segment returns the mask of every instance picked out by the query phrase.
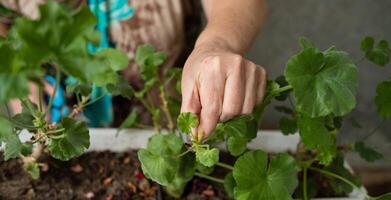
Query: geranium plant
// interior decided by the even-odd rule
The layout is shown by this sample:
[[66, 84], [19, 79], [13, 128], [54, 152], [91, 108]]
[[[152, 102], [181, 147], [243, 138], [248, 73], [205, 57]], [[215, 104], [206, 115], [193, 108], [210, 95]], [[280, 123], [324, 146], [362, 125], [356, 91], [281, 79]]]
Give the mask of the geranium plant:
[[[344, 165], [344, 152], [349, 151], [357, 151], [365, 160], [372, 161], [382, 159], [382, 155], [366, 145], [363, 139], [353, 144], [337, 145], [336, 136], [343, 121], [343, 117], [354, 109], [356, 104], [355, 96], [358, 85], [356, 66], [348, 54], [333, 47], [322, 51], [307, 39], [300, 39], [301, 51], [288, 60], [284, 75], [273, 81], [268, 81], [266, 96], [261, 104], [255, 108], [253, 114], [246, 116], [239, 116], [226, 122], [218, 124], [210, 138], [203, 138], [203, 133], [198, 133], [199, 138], [194, 137], [192, 131], [198, 124], [198, 117], [191, 113], [179, 113], [180, 102], [166, 89], [173, 84], [179, 93], [181, 70], [174, 68], [164, 71], [160, 69], [166, 58], [164, 52], [157, 52], [151, 45], [144, 45], [137, 49], [135, 62], [140, 66], [141, 77], [145, 82], [142, 90], [136, 90], [118, 75], [118, 71], [127, 67], [128, 61], [126, 54], [114, 49], [104, 49], [93, 54], [88, 53], [86, 44], [99, 42], [99, 34], [94, 29], [96, 19], [85, 6], [75, 11], [50, 2], [40, 7], [40, 19], [32, 20], [22, 17], [16, 19], [7, 37], [0, 39], [0, 102], [5, 104], [12, 99], [19, 99], [23, 108], [23, 112], [12, 116], [8, 113], [2, 113], [0, 117], [0, 142], [4, 145], [4, 159], [22, 158], [26, 170], [35, 178], [39, 178], [39, 167], [38, 158], [44, 150], [59, 160], [67, 160], [80, 155], [89, 147], [89, 135], [86, 123], [74, 118], [86, 106], [95, 102], [90, 97], [92, 83], [102, 87], [112, 94], [138, 99], [151, 115], [156, 134], [150, 138], [146, 148], [139, 150], [138, 155], [143, 172], [147, 177], [164, 186], [167, 192], [176, 197], [180, 197], [187, 183], [196, 176], [223, 184], [228, 195], [239, 200], [276, 200], [297, 198], [310, 199], [318, 186], [314, 174], [322, 175], [337, 194], [345, 194], [361, 187], [359, 181]], [[256, 137], [263, 111], [273, 100], [284, 101], [293, 97], [292, 107], [277, 106], [276, 110], [287, 114], [279, 121], [283, 134], [300, 134], [301, 142], [296, 152], [271, 155], [261, 150], [248, 150], [247, 143]], [[55, 92], [62, 74], [74, 77], [78, 82], [67, 87], [67, 91], [75, 94], [77, 102], [71, 113], [56, 124], [50, 123], [47, 117], [54, 97], [50, 97], [45, 111], [43, 97], [44, 68], [49, 67], [54, 69], [56, 76]], [[386, 41], [375, 42], [372, 37], [365, 37], [360, 45], [366, 59], [374, 63], [383, 66], [389, 63], [390, 49]], [[377, 95], [375, 99], [379, 114], [385, 119], [391, 118], [391, 76], [390, 79], [380, 83], [377, 87]], [[214, 144], [225, 142], [228, 152], [237, 159], [233, 165], [220, 161], [220, 151]], [[133, 109], [120, 128], [137, 127], [146, 127], [138, 119], [138, 111]], [[37, 84], [39, 101], [36, 105], [28, 99], [29, 83]], [[224, 168], [227, 172], [224, 178], [211, 176], [215, 167]], [[19, 137], [22, 130], [28, 130], [32, 139], [22, 142]], [[372, 197], [362, 191], [369, 199], [391, 199], [391, 194], [386, 194], [380, 197]], [[190, 142], [184, 144], [183, 136], [190, 137]], [[158, 101], [153, 100], [151, 93], [157, 94]]]
[[[0, 115], [0, 141], [3, 145], [5, 160], [21, 157], [23, 161], [25, 169], [29, 171], [34, 178], [39, 178], [39, 165], [37, 161], [43, 151], [48, 150], [49, 154], [55, 158], [62, 160], [68, 160], [83, 153], [89, 146], [89, 131], [85, 122], [75, 119], [76, 114], [81, 112], [83, 108], [93, 102], [90, 98], [92, 84], [113, 89], [119, 88], [123, 81], [117, 72], [128, 65], [127, 55], [115, 49], [104, 49], [94, 54], [87, 53], [87, 43], [95, 44], [99, 42], [99, 33], [95, 31], [96, 17], [84, 6], [77, 10], [72, 10], [53, 2], [40, 6], [40, 19], [34, 20], [23, 17], [16, 18], [6, 38], [0, 38], [0, 102], [7, 107], [6, 102], [15, 99], [19, 99], [23, 108], [22, 112], [12, 116], [9, 111]], [[78, 83], [68, 86], [67, 90], [75, 94], [77, 98], [77, 103], [70, 114], [62, 119], [58, 124], [52, 123], [48, 120], [49, 111], [52, 106], [54, 97], [52, 96], [48, 102], [45, 111], [43, 97], [44, 69], [48, 67], [55, 70], [56, 82], [54, 89], [54, 95], [59, 86], [62, 74], [74, 77]], [[29, 84], [36, 84], [39, 88], [38, 92], [39, 102], [34, 103], [29, 100]], [[19, 135], [24, 128], [31, 134], [31, 139], [27, 141], [21, 141]]]
[[[200, 177], [223, 184], [227, 193], [233, 198], [241, 200], [275, 200], [298, 198], [309, 199], [319, 187], [315, 181], [314, 174], [319, 174], [325, 178], [336, 194], [348, 194], [355, 188], [363, 192], [368, 199], [391, 199], [391, 194], [386, 194], [380, 197], [372, 197], [362, 190], [358, 178], [349, 171], [344, 164], [344, 154], [348, 151], [356, 151], [364, 160], [373, 161], [384, 158], [381, 154], [365, 144], [365, 140], [360, 140], [352, 144], [337, 145], [336, 138], [345, 116], [356, 107], [356, 92], [358, 88], [358, 70], [348, 53], [338, 50], [334, 47], [321, 51], [311, 42], [303, 37], [299, 41], [301, 47], [301, 51], [289, 59], [286, 65], [284, 76], [279, 77], [274, 81], [268, 81], [266, 96], [261, 105], [256, 107], [252, 115], [246, 116], [240, 116], [223, 123], [219, 123], [211, 137], [204, 139], [202, 133], [197, 134], [199, 138], [195, 138], [192, 131], [198, 124], [198, 117], [191, 113], [181, 113], [178, 118], [177, 123], [178, 130], [176, 135], [170, 128], [170, 134], [157, 134], [151, 137], [146, 148], [139, 150], [138, 155], [141, 162], [143, 171], [147, 177], [164, 186], [169, 193], [176, 197], [180, 197], [187, 183], [195, 176]], [[279, 120], [283, 135], [299, 133], [301, 141], [296, 152], [292, 154], [284, 153], [271, 155], [261, 150], [247, 150], [247, 143], [256, 137], [264, 108], [270, 104], [273, 99], [280, 101], [291, 100], [291, 107], [277, 106], [275, 110], [287, 114]], [[383, 40], [375, 45], [374, 39], [366, 36], [361, 43], [361, 49], [364, 53], [364, 57], [376, 64], [383, 66], [389, 62], [390, 50], [387, 42]], [[375, 100], [379, 114], [385, 119], [391, 117], [391, 83], [389, 79], [377, 85], [377, 94]], [[233, 166], [219, 161], [219, 150], [214, 145], [221, 142], [225, 143], [229, 153], [237, 159]], [[211, 176], [214, 167], [220, 167], [228, 170], [224, 179]], [[189, 143], [184, 143], [181, 138], [182, 134], [188, 135], [191, 139]]]

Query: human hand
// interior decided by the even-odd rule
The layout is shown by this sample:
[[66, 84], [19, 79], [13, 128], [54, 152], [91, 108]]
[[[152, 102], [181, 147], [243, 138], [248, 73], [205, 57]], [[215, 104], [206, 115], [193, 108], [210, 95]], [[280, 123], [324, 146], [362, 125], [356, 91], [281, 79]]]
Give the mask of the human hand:
[[264, 92], [266, 83], [266, 73], [263, 67], [257, 65], [237, 54], [233, 53], [228, 50], [196, 47], [191, 54], [185, 64], [182, 77], [182, 103], [181, 112], [191, 112], [197, 115], [200, 120], [198, 127], [193, 132], [197, 139], [200, 132], [207, 138], [215, 127], [217, 123], [226, 121], [238, 115], [251, 113], [255, 105], [261, 102], [264, 96]]

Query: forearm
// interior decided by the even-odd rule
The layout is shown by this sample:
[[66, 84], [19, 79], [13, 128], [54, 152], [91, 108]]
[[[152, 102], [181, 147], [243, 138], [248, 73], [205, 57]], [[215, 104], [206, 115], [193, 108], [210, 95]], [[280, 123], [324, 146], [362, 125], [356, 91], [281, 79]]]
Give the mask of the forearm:
[[237, 0], [226, 0], [222, 1], [214, 0], [203, 0], [203, 4], [208, 18], [208, 22], [206, 27], [199, 37], [196, 43], [196, 47], [203, 46], [209, 46], [213, 48], [222, 48], [241, 55], [245, 53], [250, 48], [251, 44], [254, 39], [264, 20], [266, 15], [266, 4], [264, 0], [247, 0], [243, 1]]

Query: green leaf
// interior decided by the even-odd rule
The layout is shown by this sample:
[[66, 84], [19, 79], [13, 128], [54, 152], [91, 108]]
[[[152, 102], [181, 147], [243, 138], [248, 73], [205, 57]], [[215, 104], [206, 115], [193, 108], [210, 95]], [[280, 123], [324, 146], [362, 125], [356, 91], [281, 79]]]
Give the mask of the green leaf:
[[297, 177], [297, 167], [295, 159], [287, 154], [279, 154], [272, 158], [268, 164], [267, 154], [260, 150], [254, 150], [246, 153], [237, 160], [234, 166], [233, 174], [236, 184], [234, 191], [235, 199], [240, 200], [290, 200], [294, 191], [298, 184]]
[[197, 127], [198, 123], [199, 123], [198, 118], [196, 115], [190, 112], [183, 112], [185, 113], [180, 113], [180, 114], [177, 120], [177, 125], [179, 129], [181, 132], [189, 135], [192, 133], [192, 129], [196, 127]]
[[160, 184], [161, 185], [166, 185], [170, 184], [173, 180], [175, 176], [177, 170], [179, 166], [179, 162], [178, 160], [173, 158], [174, 157], [165, 157], [158, 155], [156, 155], [145, 149], [140, 149], [138, 152], [138, 157], [142, 165], [141, 165], [143, 172], [146, 176], [147, 177]]
[[66, 89], [67, 93], [71, 93], [80, 94], [84, 96], [87, 96], [91, 94], [92, 90], [92, 85], [90, 84], [80, 83], [77, 83], [73, 84], [67, 85]]
[[[106, 61], [107, 58], [99, 58], [89, 55], [86, 51], [85, 45], [76, 47], [70, 51], [57, 56], [57, 61], [59, 65], [67, 74], [75, 77], [84, 83], [94, 83], [99, 86], [103, 86], [109, 84], [114, 84], [118, 82], [119, 78], [118, 74], [112, 68], [112, 66], [108, 65]], [[80, 52], [79, 48], [83, 48], [83, 52]]]
[[224, 130], [228, 136], [239, 137], [243, 138], [252, 139], [256, 137], [258, 129], [257, 127], [257, 123], [255, 119], [252, 115], [241, 115], [243, 116], [239, 116], [227, 121], [228, 122], [224, 122]]
[[167, 192], [172, 196], [176, 198], [180, 198], [183, 193], [184, 190], [187, 183], [193, 178], [195, 171], [196, 166], [196, 162], [195, 155], [192, 153], [188, 153], [180, 158], [180, 162], [179, 167], [175, 176], [175, 177], [172, 182], [168, 185], [166, 187]]
[[364, 159], [369, 162], [372, 162], [378, 160], [383, 159], [383, 155], [378, 152], [372, 148], [367, 146], [366, 146], [364, 142], [358, 142], [354, 144], [354, 150], [359, 153], [360, 157]]
[[34, 116], [31, 114], [26, 112], [22, 112], [15, 115], [10, 118], [10, 121], [14, 127], [20, 130], [25, 129], [26, 129], [30, 131], [36, 130], [36, 128], [34, 126], [33, 119], [34, 121]]
[[94, 38], [95, 41], [96, 39], [96, 32], [92, 30], [97, 23], [97, 20], [95, 16], [89, 9], [87, 6], [81, 6], [79, 10], [74, 13], [73, 17], [73, 21], [70, 29], [67, 30], [66, 34], [63, 33], [62, 43], [66, 44], [71, 43], [76, 39], [82, 35], [90, 39]]
[[0, 133], [0, 142], [1, 142], [5, 143], [4, 152], [4, 160], [6, 161], [10, 159], [18, 157], [22, 149], [22, 144], [19, 138], [13, 130], [12, 125], [8, 120], [1, 116], [0, 117], [0, 128], [1, 126]]
[[121, 96], [130, 100], [133, 96], [134, 94], [134, 90], [128, 82], [128, 81], [123, 78], [120, 78], [118, 82], [114, 84], [108, 84], [106, 87], [109, 92], [114, 95], [121, 95]]
[[341, 116], [346, 114], [354, 108], [356, 103], [355, 96], [358, 83], [357, 78], [357, 70], [347, 53], [335, 50], [328, 51], [323, 53], [314, 48], [307, 48], [289, 59], [285, 69], [285, 76], [287, 81], [292, 85], [295, 98], [296, 99], [297, 109], [311, 117], [318, 117], [332, 114], [335, 116]]
[[90, 143], [89, 138], [90, 140], [88, 128], [85, 122], [75, 120], [71, 118], [66, 117], [61, 120], [61, 125], [65, 130], [64, 132], [60, 133], [59, 138], [53, 138], [53, 137], [49, 139], [48, 148], [50, 153], [54, 158], [65, 161], [77, 156], [79, 156], [86, 151], [89, 147]]
[[200, 163], [196, 162], [196, 170], [201, 173], [207, 175], [211, 174], [214, 170], [214, 166], [210, 167], [207, 167]]
[[25, 170], [29, 173], [34, 180], [35, 180], [39, 179], [40, 175], [40, 170], [39, 165], [35, 162], [31, 162], [29, 163], [25, 166]]
[[128, 67], [129, 60], [127, 55], [119, 50], [114, 49], [110, 48], [105, 48], [107, 49], [103, 49], [95, 54], [95, 56], [99, 58], [103, 58], [107, 65], [111, 67], [114, 71], [118, 71], [126, 68], [127, 67]]
[[224, 181], [224, 188], [226, 192], [230, 198], [234, 198], [234, 189], [236, 186], [235, 180], [233, 176], [233, 174], [234, 173], [230, 172], [225, 176]]
[[27, 77], [23, 74], [17, 74], [1, 73], [0, 71], [0, 83], [1, 87], [0, 94], [0, 102], [4, 102], [10, 99], [15, 98], [22, 98], [27, 96], [29, 92], [28, 81]]
[[374, 47], [374, 38], [372, 37], [367, 36], [365, 37], [361, 40], [360, 47], [361, 50], [366, 53], [367, 52], [371, 51]]
[[391, 49], [390, 49], [387, 41], [383, 40], [379, 41], [379, 42], [375, 47], [375, 42], [373, 38], [368, 36], [362, 39], [361, 44], [361, 50], [365, 53], [365, 57], [370, 61], [378, 65], [383, 66], [384, 66], [389, 63], [390, 59]]
[[175, 155], [179, 154], [181, 151], [183, 146], [183, 142], [182, 141], [179, 137], [174, 134], [162, 135], [164, 134], [157, 134], [148, 139], [147, 150], [156, 155], [162, 156]]
[[242, 154], [247, 148], [248, 139], [239, 137], [229, 137], [227, 141], [227, 148], [231, 155], [236, 156], [238, 156]]
[[298, 119], [298, 125], [301, 138], [302, 142], [304, 143], [307, 148], [311, 149], [316, 150], [318, 154], [317, 158], [322, 163], [326, 164], [332, 161], [336, 154], [336, 140], [335, 136], [330, 133], [327, 129], [324, 124], [324, 118], [309, 118], [301, 115]]
[[25, 142], [27, 143], [23, 143], [21, 148], [21, 152], [20, 152], [23, 156], [27, 156], [31, 155], [33, 146], [32, 142]]
[[146, 176], [156, 182], [162, 185], [166, 186], [170, 184], [174, 179], [177, 173], [181, 159], [176, 158], [180, 154], [183, 147], [183, 143], [181, 139], [177, 136], [173, 134], [166, 135], [158, 134], [150, 138], [147, 145], [147, 149], [143, 149], [139, 150], [138, 155], [141, 165], [143, 171]]
[[295, 134], [297, 131], [297, 119], [295, 118], [285, 117], [281, 117], [279, 121], [279, 125], [281, 130], [284, 135]]
[[158, 72], [158, 69], [159, 65], [163, 64], [167, 57], [165, 53], [161, 52], [155, 52], [155, 48], [151, 45], [145, 45], [138, 47], [136, 51], [136, 62], [140, 67], [141, 78], [146, 81], [157, 76]]
[[219, 150], [216, 148], [209, 149], [203, 148], [197, 148], [196, 151], [196, 161], [207, 167], [210, 167], [216, 164], [219, 160]]
[[300, 37], [299, 39], [299, 43], [302, 49], [311, 48], [315, 48], [315, 46], [308, 38], [304, 37]]
[[[325, 167], [324, 170], [331, 172], [345, 178], [346, 179], [353, 183], [358, 187], [362, 186], [361, 185], [361, 184], [358, 177], [352, 174], [349, 170], [345, 168], [344, 164], [345, 160], [343, 154], [344, 153], [338, 152], [337, 156], [336, 157], [331, 164]], [[348, 194], [352, 192], [354, 188], [350, 185], [340, 180], [333, 177], [325, 176], [327, 179], [330, 185], [333, 189], [334, 191], [337, 195], [341, 195]]]
[[137, 123], [138, 113], [136, 110], [137, 109], [133, 109], [129, 115], [127, 117], [121, 124], [119, 128], [119, 129], [130, 128], [132, 127]]
[[386, 81], [382, 82], [377, 86], [376, 93], [375, 102], [377, 106], [377, 110], [380, 115], [384, 118], [390, 118], [391, 116], [391, 80]]
[[138, 98], [143, 98], [146, 93], [151, 90], [152, 87], [157, 83], [157, 79], [155, 78], [151, 78], [151, 79], [145, 82], [144, 86], [141, 91], [135, 92], [134, 96], [135, 95]]

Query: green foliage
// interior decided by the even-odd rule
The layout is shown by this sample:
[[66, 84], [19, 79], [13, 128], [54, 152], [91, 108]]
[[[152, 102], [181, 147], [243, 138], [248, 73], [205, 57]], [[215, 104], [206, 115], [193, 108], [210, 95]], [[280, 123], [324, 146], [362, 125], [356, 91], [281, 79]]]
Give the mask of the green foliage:
[[178, 115], [177, 123], [178, 129], [182, 132], [190, 135], [192, 132], [192, 128], [196, 128], [197, 125], [198, 127], [199, 120], [198, 122], [198, 117], [194, 114], [190, 112], [186, 112], [184, 113], [180, 113], [179, 117]]
[[10, 31], [10, 38], [16, 51], [19, 53], [21, 64], [23, 66], [31, 66], [35, 68], [39, 67], [43, 62], [55, 62], [57, 66], [70, 75], [85, 83], [94, 83], [98, 85], [105, 85], [111, 83], [115, 83], [118, 79], [117, 71], [127, 67], [127, 56], [123, 53], [117, 50], [111, 49], [105, 49], [93, 55], [88, 53], [86, 46], [91, 39], [96, 37], [96, 33], [94, 29], [96, 22], [95, 16], [89, 11], [87, 7], [83, 6], [78, 10], [74, 12], [70, 12], [55, 2], [48, 2], [40, 7], [40, 18], [37, 20], [31, 20], [27, 18], [18, 18]]
[[335, 156], [337, 148], [336, 147], [336, 139], [334, 135], [325, 127], [324, 122], [324, 118], [309, 118], [301, 115], [298, 119], [298, 125], [301, 138], [302, 142], [304, 143], [307, 148], [316, 150], [318, 154], [316, 159], [319, 159], [321, 163], [327, 164], [331, 162]]
[[89, 133], [88, 128], [85, 122], [78, 121], [71, 118], [66, 117], [61, 120], [61, 126], [65, 130], [57, 135], [49, 136], [49, 140], [48, 147], [50, 153], [54, 158], [65, 161], [80, 155], [85, 152], [85, 150], [89, 148], [90, 143], [89, 138]]
[[166, 191], [171, 195], [176, 198], [180, 198], [184, 190], [187, 183], [188, 182], [193, 178], [196, 168], [196, 162], [195, 155], [190, 153], [181, 157], [179, 167], [174, 178], [172, 182], [166, 186]]
[[229, 137], [227, 141], [227, 148], [230, 153], [234, 156], [238, 156], [245, 152], [245, 151], [247, 148], [248, 139], [239, 137]]
[[217, 163], [219, 159], [219, 150], [216, 148], [209, 149], [203, 148], [200, 148], [202, 147], [196, 149], [196, 161], [207, 167], [211, 167]]
[[224, 188], [229, 197], [234, 198], [234, 189], [236, 186], [235, 180], [233, 176], [233, 173], [231, 172], [227, 174], [224, 179]]
[[259, 149], [255, 151], [247, 152], [236, 161], [233, 171], [233, 175], [236, 185], [234, 191], [235, 199], [240, 200], [279, 200], [292, 199], [291, 196], [298, 184], [297, 177], [297, 170], [296, 161], [290, 156], [286, 154], [279, 154], [272, 158], [270, 162], [268, 162], [267, 154]]
[[[345, 178], [346, 179], [353, 183], [358, 187], [362, 186], [359, 180], [357, 176], [356, 178], [345, 166], [345, 162], [344, 157], [342, 153], [338, 153], [338, 154], [331, 164], [325, 167], [324, 170], [326, 170], [333, 173]], [[337, 195], [349, 194], [353, 191], [353, 187], [350, 185], [338, 179], [331, 177], [327, 177], [329, 183]]]
[[296, 133], [298, 128], [297, 127], [297, 120], [296, 118], [286, 117], [281, 117], [279, 121], [279, 126], [283, 134], [286, 135], [292, 134]]
[[144, 173], [147, 177], [160, 184], [166, 186], [170, 184], [174, 179], [179, 168], [180, 161], [177, 157], [180, 153], [183, 147], [183, 143], [180, 138], [173, 134], [167, 135], [157, 134], [150, 138], [146, 149], [140, 149], [138, 153], [138, 157], [142, 165], [141, 166]]
[[390, 118], [391, 116], [391, 78], [390, 80], [382, 82], [377, 86], [376, 93], [375, 102], [377, 106], [377, 110], [380, 115], [384, 118]]
[[4, 152], [4, 158], [6, 161], [12, 158], [16, 158], [19, 154], [22, 148], [22, 144], [19, 138], [13, 130], [12, 124], [5, 118], [1, 116], [0, 117], [0, 128], [1, 126], [0, 133], [0, 143], [5, 143]]
[[356, 103], [355, 96], [358, 84], [357, 79], [357, 69], [346, 52], [334, 50], [329, 50], [322, 52], [315, 48], [305, 48], [298, 54], [289, 59], [285, 69], [285, 76], [287, 81], [293, 88], [294, 95], [296, 100], [296, 109], [311, 117], [317, 117], [326, 116], [332, 114], [335, 116], [341, 116], [346, 114], [354, 108]]
[[380, 40], [376, 46], [375, 45], [375, 41], [373, 37], [365, 36], [361, 41], [361, 46], [360, 44], [361, 50], [365, 53], [365, 57], [370, 61], [378, 65], [383, 66], [384, 66], [389, 63], [391, 51], [389, 47], [388, 42], [384, 40]]
[[138, 113], [134, 108], [129, 115], [127, 117], [121, 124], [119, 128], [119, 129], [130, 128], [132, 127], [137, 123]]
[[151, 45], [144, 45], [137, 48], [135, 61], [140, 67], [141, 78], [145, 81], [147, 81], [158, 76], [158, 67], [162, 64], [163, 64], [167, 57], [165, 53], [161, 52], [156, 52], [154, 47]]
[[40, 171], [38, 163], [34, 162], [29, 162], [31, 163], [27, 163], [25, 167], [25, 170], [30, 174], [33, 179], [35, 179], [35, 180], [40, 178]]
[[313, 44], [308, 38], [304, 37], [300, 37], [299, 39], [299, 43], [302, 49], [311, 48], [315, 48], [314, 42]]
[[[135, 95], [135, 91], [134, 90], [129, 84], [127, 80], [123, 78], [121, 78], [114, 84], [108, 84], [106, 87], [109, 92], [113, 95], [120, 95], [125, 98], [130, 99]], [[144, 96], [144, 94], [141, 95]]]
[[364, 159], [369, 162], [373, 162], [377, 160], [383, 159], [383, 155], [378, 152], [372, 148], [367, 146], [366, 146], [364, 142], [358, 142], [354, 144], [354, 150], [359, 153], [360, 157]]

